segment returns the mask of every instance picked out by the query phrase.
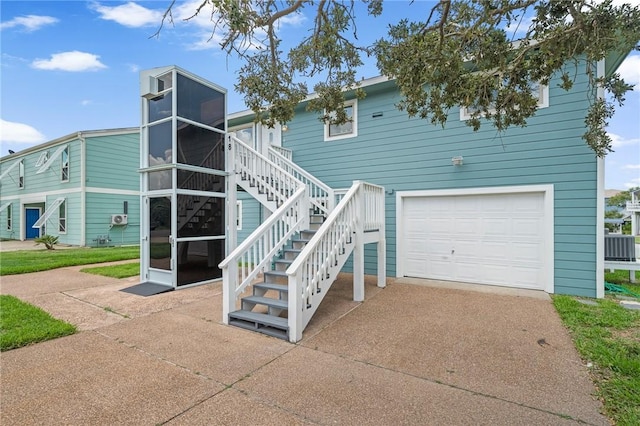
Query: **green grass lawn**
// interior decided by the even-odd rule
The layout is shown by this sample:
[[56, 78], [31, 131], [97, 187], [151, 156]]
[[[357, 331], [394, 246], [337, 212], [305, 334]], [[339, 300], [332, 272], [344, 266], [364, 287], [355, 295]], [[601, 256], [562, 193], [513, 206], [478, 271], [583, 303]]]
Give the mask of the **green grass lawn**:
[[76, 327], [68, 323], [56, 319], [41, 309], [20, 300], [13, 296], [7, 295], [0, 295], [0, 351], [5, 351], [40, 342], [72, 334], [76, 332]]
[[0, 276], [42, 271], [63, 267], [98, 263], [139, 258], [139, 247], [136, 246], [132, 247], [88, 248], [53, 250], [31, 250], [4, 252], [0, 253]]
[[115, 278], [125, 278], [135, 276], [140, 273], [140, 262], [135, 262], [133, 263], [129, 263], [117, 265], [103, 266], [99, 267], [85, 268], [80, 270], [81, 272], [105, 276]]
[[597, 300], [595, 306], [582, 304], [573, 297], [567, 296], [553, 296], [553, 302], [564, 324], [570, 331], [574, 342], [581, 356], [587, 363], [591, 363], [591, 373], [599, 395], [603, 402], [606, 413], [617, 425], [640, 425], [640, 311], [625, 309], [613, 300]]

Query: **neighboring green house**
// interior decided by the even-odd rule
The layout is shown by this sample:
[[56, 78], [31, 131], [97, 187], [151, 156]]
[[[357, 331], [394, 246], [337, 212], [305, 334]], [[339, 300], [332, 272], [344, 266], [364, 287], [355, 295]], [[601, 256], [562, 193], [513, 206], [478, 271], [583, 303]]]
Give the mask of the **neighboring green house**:
[[123, 128], [105, 130], [77, 132], [4, 157], [0, 158], [0, 238], [19, 240], [30, 240], [46, 234], [60, 237], [58, 243], [81, 246], [97, 246], [139, 244], [140, 178], [138, 173], [139, 161], [139, 128]]

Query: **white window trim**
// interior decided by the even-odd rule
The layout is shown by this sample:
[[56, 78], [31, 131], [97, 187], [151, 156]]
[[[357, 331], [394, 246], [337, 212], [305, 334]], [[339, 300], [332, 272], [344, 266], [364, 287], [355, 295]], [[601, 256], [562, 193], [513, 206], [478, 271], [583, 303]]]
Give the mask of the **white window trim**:
[[[537, 109], [540, 109], [549, 107], [549, 86], [547, 85], [539, 84], [539, 89]], [[468, 120], [472, 118], [472, 114], [469, 112], [467, 107], [460, 107], [460, 121], [464, 121]], [[494, 113], [496, 109], [492, 108], [489, 108], [489, 112]], [[484, 113], [479, 116], [484, 117]]]
[[[61, 182], [69, 182], [70, 176], [70, 151], [68, 150], [68, 146], [62, 151], [61, 156], [61, 167], [60, 171], [61, 175]], [[66, 173], [66, 179], [63, 178], [63, 172], [65, 168], [65, 165], [63, 161], [63, 156], [65, 151], [67, 152]]]
[[24, 189], [25, 187], [25, 175], [26, 173], [24, 163], [24, 159], [21, 159], [19, 163], [18, 187], [20, 189]]
[[237, 205], [236, 214], [237, 212], [236, 222], [237, 226], [237, 230], [242, 230], [242, 217], [243, 207], [242, 200], [237, 200], [236, 205]]
[[31, 228], [42, 228], [45, 224], [48, 219], [52, 216], [54, 212], [56, 212], [60, 204], [61, 204], [65, 201], [65, 197], [60, 197], [55, 200], [45, 211], [40, 217], [34, 224]]
[[[68, 219], [67, 221], [68, 211], [66, 203], [66, 200], [63, 200], [63, 202], [59, 204], [58, 209], [58, 233], [61, 234], [66, 234], [67, 232], [67, 227]], [[60, 216], [60, 207], [64, 205], [64, 216]], [[61, 220], [64, 219], [64, 230], [61, 230]]]
[[0, 206], [0, 213], [4, 211], [5, 210], [7, 210], [6, 228], [7, 232], [12, 230], [13, 217], [11, 205], [12, 205], [12, 202], [8, 202]]
[[352, 99], [344, 102], [344, 107], [348, 107], [351, 106], [353, 110], [352, 113], [352, 126], [353, 130], [351, 133], [332, 136], [329, 135], [330, 123], [324, 123], [324, 142], [338, 140], [356, 137], [358, 136], [358, 116], [357, 99]]

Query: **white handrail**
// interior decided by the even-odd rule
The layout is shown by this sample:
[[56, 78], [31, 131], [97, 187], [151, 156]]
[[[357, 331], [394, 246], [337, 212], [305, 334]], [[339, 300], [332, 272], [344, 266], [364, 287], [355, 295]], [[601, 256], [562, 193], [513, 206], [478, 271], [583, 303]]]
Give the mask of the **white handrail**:
[[335, 199], [334, 190], [283, 155], [274, 146], [270, 146], [268, 152], [270, 160], [307, 185], [311, 199], [311, 203], [326, 214], [332, 211], [335, 204]]
[[280, 205], [301, 186], [305, 184], [299, 180], [284, 169], [261, 154], [249, 146], [233, 135], [229, 135], [229, 140], [233, 145], [233, 155], [234, 169], [235, 173], [240, 174], [242, 179], [248, 179], [251, 185], [256, 187], [260, 193], [264, 194], [269, 198], [276, 202], [276, 205]]
[[316, 295], [321, 299], [323, 295], [322, 282], [331, 283], [346, 261], [348, 254], [346, 246], [352, 243], [357, 231], [384, 230], [384, 188], [363, 182], [355, 181], [353, 185], [286, 271], [289, 281], [289, 335], [297, 339], [319, 305]]
[[274, 145], [270, 145], [269, 148], [280, 154], [290, 161], [292, 161], [293, 152], [289, 149]]

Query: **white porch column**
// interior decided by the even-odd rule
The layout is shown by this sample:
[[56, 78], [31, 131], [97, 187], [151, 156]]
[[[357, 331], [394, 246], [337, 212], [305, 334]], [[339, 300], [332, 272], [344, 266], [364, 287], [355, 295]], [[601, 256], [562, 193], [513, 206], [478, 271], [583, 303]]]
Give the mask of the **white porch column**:
[[[356, 231], [354, 235], [353, 268], [353, 283], [354, 301], [359, 302], [364, 301], [365, 296], [364, 277], [364, 223], [362, 220], [364, 205], [363, 199], [364, 193], [360, 186], [355, 198], [356, 227]], [[355, 181], [354, 184], [359, 182]]]

